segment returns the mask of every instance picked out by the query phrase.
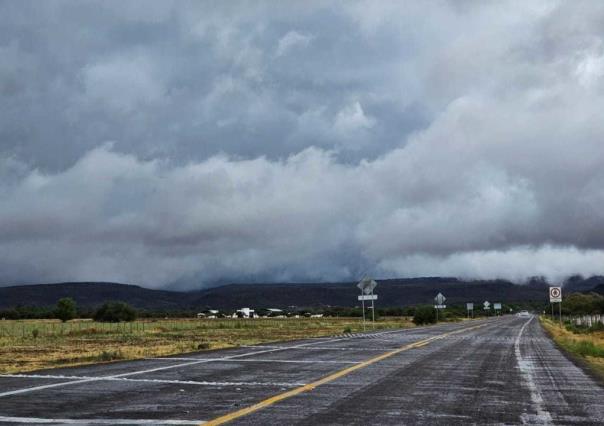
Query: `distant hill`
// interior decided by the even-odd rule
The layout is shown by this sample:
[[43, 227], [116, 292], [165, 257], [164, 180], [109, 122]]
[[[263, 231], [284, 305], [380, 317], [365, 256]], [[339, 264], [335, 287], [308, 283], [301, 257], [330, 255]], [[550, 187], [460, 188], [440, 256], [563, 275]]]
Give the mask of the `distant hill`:
[[599, 286], [604, 286], [604, 276], [593, 276], [585, 279], [580, 276], [572, 276], [565, 281], [564, 285], [564, 289], [566, 293], [575, 292], [588, 292], [594, 289]]
[[[507, 302], [544, 300], [547, 296], [546, 285], [540, 284], [516, 285], [510, 282], [501, 280], [487, 281], [463, 281], [452, 278], [419, 278], [415, 279], [402, 279], [378, 280], [377, 292], [380, 306], [403, 306], [424, 303], [430, 303], [439, 291], [447, 297], [447, 303], [481, 302], [485, 300]], [[198, 306], [208, 306], [224, 309], [239, 306], [267, 306], [284, 307], [295, 306], [299, 307], [322, 306], [358, 306], [357, 296], [359, 291], [352, 282], [348, 283], [264, 284], [255, 285], [243, 284], [232, 284], [198, 292], [194, 304]]]
[[604, 295], [604, 284], [601, 284], [592, 289], [592, 291], [600, 294]]
[[74, 282], [70, 283], [42, 284], [6, 287], [0, 287], [0, 310], [21, 305], [26, 306], [38, 306], [42, 307], [53, 305], [62, 297], [72, 297], [80, 306], [91, 307], [99, 306], [107, 301], [122, 300], [138, 308], [151, 309], [181, 309], [183, 302], [183, 293], [168, 291], [147, 289], [139, 286], [114, 283], [96, 282]]
[[[271, 307], [286, 308], [292, 306], [300, 307], [353, 306], [358, 305], [357, 296], [359, 291], [352, 282], [328, 283], [282, 283], [260, 284], [234, 284], [188, 292], [154, 290], [128, 284], [93, 282], [82, 282], [0, 287], [0, 309], [22, 306], [52, 306], [62, 297], [73, 297], [81, 307], [96, 307], [109, 300], [122, 300], [139, 309], [160, 310], [190, 310], [206, 308], [231, 309], [243, 307]], [[379, 306], [386, 307], [430, 303], [439, 291], [446, 296], [448, 304], [471, 302], [480, 303], [486, 300], [493, 302], [513, 302], [546, 301], [548, 283], [540, 279], [531, 280], [527, 284], [519, 285], [503, 280], [461, 280], [454, 278], [428, 277], [421, 278], [378, 280], [377, 294]], [[604, 295], [604, 277], [593, 277], [585, 279], [576, 277], [565, 285], [566, 291], [601, 291]]]

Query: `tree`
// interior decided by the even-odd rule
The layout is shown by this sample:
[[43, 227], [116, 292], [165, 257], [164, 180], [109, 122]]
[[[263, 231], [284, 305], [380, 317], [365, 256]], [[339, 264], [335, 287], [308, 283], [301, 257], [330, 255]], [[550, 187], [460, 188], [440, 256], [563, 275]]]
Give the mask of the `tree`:
[[59, 319], [63, 322], [70, 320], [76, 317], [76, 313], [77, 311], [76, 306], [76, 302], [71, 298], [61, 298], [57, 303], [55, 311], [55, 317]]
[[435, 311], [433, 307], [428, 305], [420, 306], [415, 309], [413, 321], [416, 325], [429, 324], [436, 323], [436, 316]]
[[136, 318], [136, 311], [125, 302], [108, 302], [101, 306], [94, 314], [94, 320], [101, 322], [119, 322], [126, 321], [124, 322], [134, 321]]
[[572, 293], [565, 296], [562, 303], [562, 311], [563, 315], [587, 315], [599, 313], [600, 311], [599, 303], [604, 302], [604, 297], [595, 293], [588, 294], [578, 293]]

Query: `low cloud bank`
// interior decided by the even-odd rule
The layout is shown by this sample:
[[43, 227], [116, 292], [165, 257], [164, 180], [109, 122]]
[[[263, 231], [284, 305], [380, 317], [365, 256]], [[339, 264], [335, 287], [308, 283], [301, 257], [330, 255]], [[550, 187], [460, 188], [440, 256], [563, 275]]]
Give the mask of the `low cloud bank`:
[[[179, 287], [194, 287], [223, 280], [352, 280], [365, 271], [381, 276], [449, 275], [520, 280], [528, 276], [543, 275], [553, 280], [575, 273], [590, 274], [604, 273], [604, 239], [600, 204], [603, 173], [594, 162], [590, 173], [572, 174], [551, 165], [568, 160], [566, 152], [553, 152], [542, 162], [523, 169], [516, 156], [501, 155], [494, 143], [475, 144], [437, 126], [415, 137], [406, 145], [375, 160], [351, 165], [339, 163], [330, 152], [312, 147], [278, 162], [264, 158], [240, 161], [219, 155], [202, 162], [180, 165], [158, 160], [149, 161], [117, 152], [108, 144], [88, 152], [70, 168], [57, 174], [44, 174], [13, 161], [3, 161], [0, 214], [0, 278], [4, 283], [67, 280], [106, 280], [137, 283], [157, 287], [176, 282]], [[468, 148], [482, 152], [474, 155]]]

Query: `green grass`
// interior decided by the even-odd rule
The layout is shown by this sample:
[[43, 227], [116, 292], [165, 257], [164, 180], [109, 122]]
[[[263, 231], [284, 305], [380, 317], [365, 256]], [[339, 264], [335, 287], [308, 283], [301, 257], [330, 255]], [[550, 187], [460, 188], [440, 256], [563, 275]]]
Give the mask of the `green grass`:
[[579, 326], [569, 322], [564, 323], [566, 329], [576, 334], [587, 334], [600, 331], [604, 331], [604, 324], [600, 323], [594, 323], [591, 328], [586, 325], [581, 325]]
[[568, 326], [562, 327], [558, 323], [544, 317], [540, 317], [541, 324], [548, 332], [554, 341], [562, 348], [568, 352], [585, 360], [594, 370], [604, 378], [604, 332], [597, 328], [590, 329], [585, 327]]
[[580, 355], [584, 357], [588, 356], [597, 357], [604, 357], [604, 347], [598, 346], [591, 341], [586, 341], [582, 340], [580, 341], [570, 341], [567, 345], [571, 351]]

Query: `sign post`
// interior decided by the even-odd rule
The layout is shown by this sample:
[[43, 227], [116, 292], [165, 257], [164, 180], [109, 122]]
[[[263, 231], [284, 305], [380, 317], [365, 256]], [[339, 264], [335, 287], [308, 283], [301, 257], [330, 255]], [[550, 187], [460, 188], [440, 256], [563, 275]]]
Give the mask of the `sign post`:
[[[372, 328], [375, 329], [375, 312], [374, 301], [376, 300], [377, 296], [376, 294], [374, 299], [373, 288], [375, 287], [374, 285], [371, 289], [371, 297], [372, 295], [371, 301], [372, 307], [371, 305], [372, 313]], [[377, 286], [377, 283], [376, 284]]]
[[553, 303], [558, 303], [559, 305], [559, 320], [560, 326], [562, 326], [561, 309], [562, 298], [561, 287], [557, 286], [555, 287], [549, 287], [549, 293], [550, 301], [552, 308], [552, 320], [553, 318]]
[[487, 312], [487, 316], [488, 316], [488, 312], [490, 309], [490, 302], [486, 301], [483, 304], [483, 310]]
[[439, 309], [443, 309], [447, 306], [443, 304], [446, 300], [445, 296], [441, 293], [439, 292], [437, 296], [434, 299], [435, 303], [434, 307], [436, 310], [436, 320], [438, 323], [438, 315]]
[[467, 310], [467, 314], [468, 318], [473, 318], [474, 316], [473, 312], [474, 308], [474, 304], [472, 303], [467, 303], [466, 306]]
[[494, 310], [496, 315], [501, 315], [501, 311], [502, 307], [501, 303], [494, 303], [493, 306]]
[[356, 286], [361, 290], [361, 295], [357, 298], [362, 302], [363, 320], [363, 330], [366, 331], [365, 308], [365, 300], [371, 300], [372, 318], [372, 324], [375, 329], [375, 316], [374, 301], [377, 300], [377, 295], [373, 294], [373, 290], [378, 285], [376, 281], [365, 276]]

